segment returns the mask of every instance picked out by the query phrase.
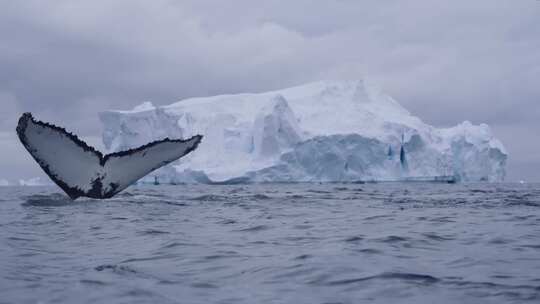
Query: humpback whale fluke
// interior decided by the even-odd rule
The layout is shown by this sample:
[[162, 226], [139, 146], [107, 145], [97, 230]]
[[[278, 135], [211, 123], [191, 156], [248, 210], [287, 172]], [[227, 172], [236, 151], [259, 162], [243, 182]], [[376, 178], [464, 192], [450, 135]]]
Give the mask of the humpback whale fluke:
[[200, 134], [184, 140], [180, 139], [175, 140], [167, 138], [149, 143], [137, 148], [105, 155], [90, 146], [73, 134], [60, 127], [33, 119], [32, 113], [25, 113], [20, 117], [16, 131], [19, 138], [26, 149], [51, 179], [72, 199], [83, 196], [100, 199], [110, 198], [149, 173], [178, 159], [196, 149], [202, 138]]

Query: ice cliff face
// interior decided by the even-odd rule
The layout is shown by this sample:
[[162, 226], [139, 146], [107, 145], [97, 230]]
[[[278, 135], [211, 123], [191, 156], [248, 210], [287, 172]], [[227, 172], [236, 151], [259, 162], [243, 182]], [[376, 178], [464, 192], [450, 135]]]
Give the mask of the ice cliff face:
[[183, 100], [168, 106], [156, 107], [147, 102], [129, 111], [108, 111], [99, 114], [104, 126], [103, 141], [108, 150], [117, 151], [135, 147], [161, 138], [186, 138], [200, 133], [205, 136], [197, 151], [177, 162], [146, 177], [144, 181], [166, 183], [203, 182], [267, 182], [358, 181], [454, 179], [458, 181], [500, 181], [504, 180], [507, 155], [501, 142], [494, 137], [486, 124], [476, 126], [466, 122], [452, 128], [438, 129], [428, 125], [412, 115], [391, 98], [364, 81], [345, 82], [319, 82], [268, 93], [228, 95]]

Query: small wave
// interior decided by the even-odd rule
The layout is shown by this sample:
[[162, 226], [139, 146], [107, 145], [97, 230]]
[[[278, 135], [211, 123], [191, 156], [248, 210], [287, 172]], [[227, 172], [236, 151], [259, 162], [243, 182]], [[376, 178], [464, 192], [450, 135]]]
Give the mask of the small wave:
[[184, 206], [188, 206], [189, 205], [183, 202], [173, 201], [164, 200], [162, 201], [158, 201], [161, 203], [169, 205], [184, 207]]
[[322, 239], [321, 237], [307, 236], [289, 236], [284, 238], [285, 240], [295, 242], [304, 242], [308, 241], [308, 242], [321, 240]]
[[245, 188], [241, 187], [240, 188], [236, 188], [229, 191], [230, 194], [234, 194], [242, 192], [246, 190]]
[[172, 199], [169, 196], [162, 193], [151, 193], [143, 192], [145, 193], [140, 192], [142, 193], [131, 193], [127, 195], [121, 195], [124, 193], [121, 193], [118, 195], [110, 199], [111, 200], [118, 201], [122, 201], [136, 203], [140, 203], [153, 202], [165, 199]]
[[130, 218], [122, 217], [114, 217], [110, 218], [110, 220], [127, 220]]
[[199, 201], [226, 201], [230, 199], [229, 197], [221, 195], [217, 195], [207, 194], [208, 195], [195, 196], [197, 197], [190, 198], [190, 200]]
[[363, 219], [366, 220], [373, 220], [377, 219], [390, 218], [394, 216], [390, 215], [377, 215], [375, 216], [370, 216]]
[[346, 237], [345, 242], [353, 243], [356, 243], [360, 241], [364, 240], [364, 237], [360, 236], [353, 236], [351, 237], [347, 238]]
[[248, 199], [261, 200], [268, 200], [273, 198], [269, 196], [264, 194], [257, 194], [247, 197]]
[[508, 206], [515, 206], [520, 207], [518, 206], [533, 207], [540, 207], [540, 203], [532, 201], [526, 200], [517, 200], [511, 199], [513, 200], [507, 200], [506, 202]]
[[219, 259], [228, 258], [232, 256], [222, 255], [210, 255], [208, 256], [203, 256], [202, 259], [205, 260], [215, 260]]
[[185, 247], [196, 246], [198, 245], [194, 243], [178, 242], [173, 242], [166, 244], [160, 248], [167, 249], [178, 247]]
[[127, 259], [120, 262], [119, 264], [131, 263], [136, 262], [152, 261], [161, 260], [165, 260], [172, 259], [177, 257], [177, 255], [173, 254], [155, 254], [157, 255], [152, 255], [147, 257], [133, 258]]
[[102, 281], [96, 280], [85, 279], [81, 279], [80, 282], [84, 284], [97, 285], [103, 286], [108, 285], [110, 284]]
[[199, 288], [212, 289], [218, 288], [219, 287], [215, 285], [210, 283], [192, 283], [191, 286], [195, 288]]
[[469, 190], [469, 192], [474, 193], [478, 193], [483, 194], [490, 193], [493, 191], [487, 190], [476, 189], [473, 189]]
[[262, 231], [270, 229], [270, 227], [266, 225], [256, 225], [258, 226], [254, 226], [243, 229], [236, 230], [236, 231], [241, 232], [255, 232]]
[[18, 237], [9, 237], [6, 239], [13, 241], [23, 241], [28, 242], [37, 241], [37, 239], [24, 238]]
[[491, 278], [500, 279], [510, 279], [514, 278], [514, 276], [506, 275], [495, 275], [491, 276]]
[[310, 189], [305, 192], [307, 192], [311, 193], [324, 194], [330, 194], [333, 192], [321, 190], [316, 190]]
[[370, 248], [364, 248], [366, 249], [362, 249], [356, 250], [357, 252], [369, 254], [381, 254], [382, 252], [381, 250]]
[[292, 270], [284, 273], [280, 273], [273, 276], [273, 279], [277, 281], [288, 280], [292, 278], [299, 277], [307, 275], [310, 275], [317, 271], [317, 269], [312, 267], [308, 268], [302, 268], [303, 264], [297, 264], [289, 266], [286, 268]]
[[523, 216], [514, 216], [512, 219], [512, 221], [525, 221], [529, 219], [533, 218], [537, 215], [527, 215]]
[[54, 193], [49, 195], [43, 195], [39, 194], [27, 196], [23, 198], [25, 202], [21, 205], [26, 206], [49, 206], [51, 207], [66, 206], [75, 204], [76, 202], [79, 203], [87, 200], [81, 200], [75, 201], [64, 195], [59, 193]]
[[537, 200], [537, 196], [532, 193], [512, 193], [504, 197], [504, 203], [509, 206], [519, 206], [536, 207], [540, 207], [540, 202]]
[[138, 288], [134, 289], [124, 293], [123, 295], [125, 296], [137, 298], [144, 297], [151, 297], [155, 296], [155, 294], [154, 292]]
[[418, 274], [414, 273], [396, 273], [393, 272], [389, 273], [383, 273], [378, 275], [356, 278], [340, 280], [326, 282], [324, 285], [332, 286], [337, 285], [344, 285], [373, 280], [400, 280], [404, 281], [409, 282], [419, 283], [427, 285], [438, 283], [441, 280], [431, 275]]
[[504, 244], [508, 244], [514, 242], [514, 240], [509, 239], [500, 237], [496, 237], [488, 241], [489, 244], [500, 244], [500, 245]]
[[535, 292], [534, 298], [537, 299], [540, 295], [537, 293], [540, 292], [540, 286], [528, 285], [518, 285], [502, 284], [491, 282], [485, 282], [463, 281], [447, 281], [446, 284], [450, 285], [454, 285], [467, 288], [476, 289], [482, 288], [495, 289], [510, 289], [515, 291], [518, 290], [527, 290]]
[[438, 241], [447, 241], [455, 239], [450, 237], [446, 237], [433, 233], [423, 233], [422, 235], [427, 238], [431, 240]]
[[314, 227], [313, 225], [305, 224], [301, 224], [297, 225], [294, 225], [294, 229], [304, 230], [313, 228]]
[[405, 204], [413, 204], [417, 202], [417, 200], [412, 198], [390, 198], [385, 201], [385, 202], [389, 204], [400, 204], [398, 205]]
[[119, 193], [115, 196], [118, 197], [124, 197], [122, 198], [128, 197], [132, 197], [138, 195], [129, 191], [124, 191]]
[[382, 238], [377, 239], [375, 240], [381, 242], [386, 243], [396, 243], [409, 241], [410, 239], [406, 237], [392, 235]]
[[127, 274], [129, 273], [134, 274], [138, 273], [137, 271], [128, 266], [123, 265], [105, 264], [104, 265], [100, 265], [94, 268], [95, 270], [100, 272], [109, 270], [115, 273], [122, 274]]
[[457, 222], [452, 218], [454, 217], [445, 216], [441, 216], [443, 217], [437, 217], [429, 219], [430, 222], [449, 223], [452, 223]]
[[146, 230], [139, 232], [139, 234], [144, 235], [151, 235], [166, 234], [170, 234], [170, 232], [161, 230], [153, 229], [149, 229], [147, 230]]
[[224, 259], [231, 258], [239, 257], [240, 255], [235, 251], [229, 251], [227, 252], [223, 252], [220, 254], [216, 254], [204, 256], [201, 258], [205, 261], [208, 261]]
[[[248, 242], [248, 244], [257, 245], [263, 245], [268, 244], [268, 242], [259, 240], [256, 241]], [[279, 243], [272, 243], [277, 245]]]
[[287, 199], [302, 199], [307, 198], [306, 196], [295, 194], [296, 195], [291, 195], [287, 196]]
[[297, 256], [293, 259], [296, 260], [305, 260], [313, 257], [311, 256], [313, 255], [308, 254], [304, 254], [302, 255]]

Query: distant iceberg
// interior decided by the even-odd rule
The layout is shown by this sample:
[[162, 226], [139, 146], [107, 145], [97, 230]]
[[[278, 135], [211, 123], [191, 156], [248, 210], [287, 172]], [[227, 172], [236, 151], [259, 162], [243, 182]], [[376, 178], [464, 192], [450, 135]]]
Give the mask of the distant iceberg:
[[19, 185], [22, 186], [49, 186], [54, 184], [49, 180], [44, 180], [40, 177], [34, 177], [26, 180], [22, 179], [19, 180]]
[[196, 152], [147, 176], [142, 182], [157, 183], [224, 183], [247, 182], [321, 182], [434, 180], [499, 182], [504, 180], [507, 153], [502, 143], [495, 138], [487, 124], [474, 125], [467, 121], [451, 128], [439, 129], [426, 124], [411, 114], [390, 97], [365, 81], [325, 81], [266, 93], [226, 95], [186, 99], [168, 106], [157, 107], [147, 102], [129, 111], [107, 111], [99, 114], [104, 127], [103, 142], [111, 152], [132, 148], [147, 142], [167, 137], [184, 138], [199, 134], [206, 136]]
[[0, 186], [8, 186], [10, 185], [9, 181], [8, 181], [4, 179], [0, 179]]

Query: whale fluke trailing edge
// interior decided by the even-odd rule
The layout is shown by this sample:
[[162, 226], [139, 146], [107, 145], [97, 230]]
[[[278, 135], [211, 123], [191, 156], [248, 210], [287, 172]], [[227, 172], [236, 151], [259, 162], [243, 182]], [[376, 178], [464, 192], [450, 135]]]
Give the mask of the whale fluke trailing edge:
[[180, 158], [196, 149], [202, 138], [200, 134], [187, 139], [165, 139], [152, 142], [137, 148], [105, 155], [87, 144], [76, 136], [68, 132], [63, 128], [33, 119], [32, 113], [25, 113], [20, 117], [16, 131], [19, 138], [26, 149], [46, 173], [72, 200], [82, 196], [99, 199], [104, 199], [112, 197], [149, 173]]

